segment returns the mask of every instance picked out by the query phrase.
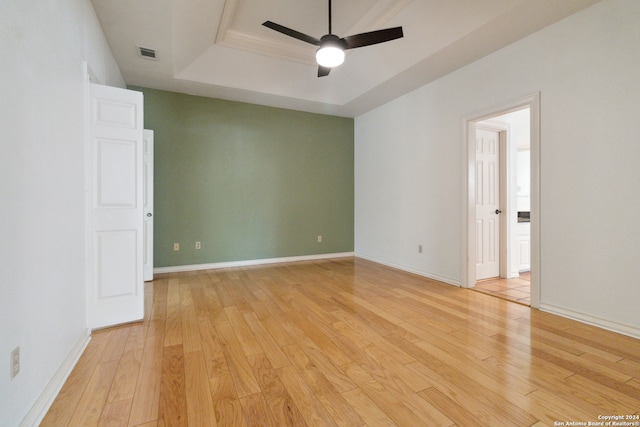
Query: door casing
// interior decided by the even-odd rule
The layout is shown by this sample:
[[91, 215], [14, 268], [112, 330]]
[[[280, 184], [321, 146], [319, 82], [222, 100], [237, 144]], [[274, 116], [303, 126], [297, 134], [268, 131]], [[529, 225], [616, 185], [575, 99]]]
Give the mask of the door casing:
[[540, 308], [541, 281], [540, 248], [540, 106], [540, 93], [534, 93], [528, 96], [495, 106], [471, 115], [464, 119], [464, 141], [463, 146], [466, 152], [463, 168], [463, 182], [467, 183], [463, 198], [462, 227], [463, 231], [462, 254], [462, 286], [468, 288], [474, 287], [476, 282], [475, 255], [475, 227], [476, 213], [475, 206], [476, 202], [475, 193], [475, 129], [478, 122], [528, 107], [530, 112], [530, 138], [531, 162], [530, 166], [531, 180], [531, 278], [531, 307]]
[[143, 278], [144, 281], [153, 281], [153, 266], [154, 216], [154, 130], [143, 129], [143, 155], [144, 159], [143, 164], [143, 180], [144, 232], [144, 247]]

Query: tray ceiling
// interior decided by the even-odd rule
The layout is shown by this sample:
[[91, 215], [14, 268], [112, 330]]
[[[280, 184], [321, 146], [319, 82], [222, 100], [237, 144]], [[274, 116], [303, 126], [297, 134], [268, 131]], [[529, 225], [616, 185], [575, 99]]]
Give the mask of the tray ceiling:
[[[592, 4], [598, 0], [333, 0], [333, 33], [342, 36], [395, 26], [403, 26], [405, 37], [386, 43], [349, 51], [345, 63], [323, 78], [316, 78], [317, 67], [314, 57], [316, 47], [285, 36], [262, 26], [262, 22], [269, 20], [318, 38], [328, 32], [327, 0], [93, 0], [93, 4], [110, 46], [127, 84], [314, 112], [354, 117], [427, 83]], [[139, 47], [154, 49], [158, 58], [151, 60], [139, 55]]]

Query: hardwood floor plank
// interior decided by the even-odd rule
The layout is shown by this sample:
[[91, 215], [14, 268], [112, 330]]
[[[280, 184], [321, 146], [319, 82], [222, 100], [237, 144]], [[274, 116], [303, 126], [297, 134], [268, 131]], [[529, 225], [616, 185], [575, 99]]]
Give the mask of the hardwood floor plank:
[[487, 389], [499, 394], [501, 394], [506, 387], [513, 392], [508, 397], [515, 396], [524, 396], [533, 391], [535, 387], [528, 378], [524, 378], [516, 376], [503, 375], [505, 373], [495, 369], [487, 369], [487, 365], [468, 356], [463, 351], [457, 351], [452, 354], [447, 351], [440, 348], [441, 342], [435, 344], [425, 341], [420, 341], [414, 344], [447, 365], [456, 370], [463, 373], [471, 379], [482, 385]]
[[105, 405], [106, 399], [117, 368], [118, 360], [113, 360], [99, 363], [94, 371], [73, 415], [69, 423], [70, 425], [87, 426], [93, 426], [97, 425]]
[[64, 426], [68, 425], [71, 418], [79, 403], [85, 389], [91, 378], [94, 371], [98, 365], [102, 352], [106, 346], [106, 342], [97, 342], [92, 339], [55, 399], [52, 405], [42, 421], [41, 426], [45, 427], [52, 426]]
[[[616, 354], [620, 356], [640, 363], [640, 341], [617, 333], [613, 333], [590, 325], [582, 324], [576, 322], [571, 324], [571, 326], [561, 331], [555, 331], [560, 336], [572, 339], [577, 340], [591, 347], [599, 349], [603, 351]], [[544, 328], [553, 330], [551, 326], [540, 326]]]
[[169, 279], [168, 285], [166, 317], [165, 322], [164, 343], [165, 347], [182, 344], [182, 331], [180, 313], [181, 308], [179, 280], [176, 278], [174, 279]]
[[[443, 360], [431, 355], [429, 351], [401, 339], [391, 336], [387, 338], [416, 358], [418, 362], [412, 364], [412, 368], [423, 374], [442, 392], [452, 399], [456, 396], [465, 396], [464, 401], [471, 405], [475, 405], [475, 411], [481, 419], [496, 419], [494, 425], [527, 425], [536, 421], [527, 411], [527, 399], [521, 395], [513, 393], [509, 387], [505, 387], [497, 392], [474, 380], [468, 376], [466, 368], [461, 370], [447, 363], [448, 359]], [[516, 405], [510, 401], [506, 397], [516, 401]]]
[[[145, 313], [149, 310], [151, 311], [150, 317], [145, 317], [144, 325], [147, 327], [147, 336], [164, 335], [166, 315], [166, 311], [168, 287], [168, 279], [164, 279], [145, 284], [145, 289], [153, 289], [153, 307], [149, 309], [145, 306]], [[145, 304], [149, 300], [145, 298]]]
[[230, 373], [225, 373], [209, 379], [211, 394], [214, 405], [216, 418], [218, 426], [229, 426], [246, 427], [247, 425], [244, 417], [241, 403], [239, 399]]
[[245, 355], [259, 354], [263, 352], [262, 348], [259, 344], [253, 332], [245, 320], [241, 312], [236, 306], [224, 308], [237, 339], [241, 346]]
[[282, 328], [280, 322], [276, 318], [272, 316], [268, 316], [262, 320], [263, 326], [277, 343], [281, 347], [292, 344], [296, 341]]
[[276, 421], [268, 408], [268, 406], [264, 396], [262, 393], [257, 393], [241, 398], [240, 400], [246, 422], [248, 426], [273, 426], [277, 425]]
[[302, 312], [311, 317], [317, 319], [319, 325], [330, 325], [338, 320], [333, 314], [325, 310], [321, 305], [310, 299], [302, 292], [300, 290], [303, 286], [298, 286], [291, 289], [289, 294], [291, 299], [291, 305], [296, 308], [300, 312]]
[[209, 311], [209, 316], [214, 325], [221, 322], [228, 321], [224, 308], [221, 302], [220, 302], [218, 294], [214, 288], [212, 283], [210, 283], [210, 286], [206, 286], [203, 290], [206, 300]]
[[165, 346], [162, 359], [162, 378], [160, 392], [158, 419], [158, 427], [176, 427], [188, 425], [186, 397], [185, 374], [184, 354], [182, 345], [175, 345], [171, 346]]
[[579, 374], [576, 374], [566, 379], [566, 385], [569, 393], [579, 400], [587, 402], [592, 405], [599, 407], [601, 411], [610, 411], [617, 413], [631, 414], [640, 409], [639, 404], [640, 400], [626, 393], [622, 390], [605, 387]]
[[127, 327], [121, 327], [114, 330], [102, 354], [101, 361], [102, 362], [120, 359], [127, 343], [131, 328]]
[[140, 369], [146, 336], [146, 329], [143, 325], [139, 325], [131, 329], [124, 350], [120, 357], [118, 366], [113, 383], [110, 390], [107, 402], [115, 402], [127, 399], [132, 399], [134, 395], [136, 383]]
[[[346, 373], [354, 382], [362, 392], [393, 420], [399, 426], [416, 426], [425, 424], [424, 420], [418, 415], [404, 405], [403, 401], [395, 396], [379, 383], [364, 369], [355, 363], [350, 363], [344, 367]], [[445, 425], [451, 425], [451, 422]]]
[[361, 425], [363, 422], [357, 413], [344, 399], [331, 383], [315, 365], [310, 360], [302, 350], [296, 345], [293, 345], [282, 348], [295, 367], [297, 371], [314, 394], [316, 399], [322, 403], [325, 409], [339, 426], [347, 427]]
[[336, 366], [339, 366], [350, 362], [351, 360], [334, 342], [302, 314], [297, 312], [290, 312], [286, 314], [295, 324], [299, 328], [304, 332], [305, 337], [313, 341], [318, 347], [322, 348], [322, 350]]
[[322, 350], [312, 340], [308, 339], [306, 340], [301, 340], [298, 344], [312, 362], [322, 371], [325, 376], [339, 392], [351, 390], [357, 387], [353, 381], [347, 376], [343, 370], [336, 366]]
[[563, 352], [543, 343], [536, 343], [534, 347], [531, 347], [531, 354], [537, 358], [548, 362], [572, 372], [577, 373], [602, 385], [613, 389], [620, 390], [636, 399], [640, 400], [640, 391], [634, 389], [625, 384], [631, 377], [615, 369], [615, 364], [611, 364], [607, 366], [591, 363], [580, 359], [576, 356]]
[[626, 382], [626, 384], [640, 390], [640, 378], [634, 378], [630, 380]]
[[379, 375], [392, 379], [394, 383], [398, 382], [402, 383], [402, 390], [407, 386], [416, 392], [432, 387], [432, 383], [427, 377], [422, 375], [411, 367], [415, 359], [412, 359], [407, 362], [395, 358], [391, 355], [373, 346], [368, 346], [358, 359], [358, 363], [362, 366], [367, 366], [369, 372], [373, 374], [375, 379]]
[[235, 387], [236, 393], [239, 398], [245, 397], [253, 394], [262, 392], [254, 376], [245, 354], [238, 343], [231, 342], [224, 344], [223, 348], [225, 356]]
[[129, 426], [135, 426], [157, 420], [159, 407], [160, 393], [163, 372], [162, 366], [164, 344], [164, 339], [163, 335], [153, 335], [147, 337], [144, 348], [137, 381], [135, 389], [129, 422]]
[[637, 414], [640, 407], [640, 341], [484, 294], [448, 285], [356, 258], [159, 274], [153, 282], [145, 284], [145, 321], [93, 332], [88, 346], [40, 425], [44, 426], [111, 425], [135, 427], [182, 426], [438, 426], [540, 426], [569, 421], [597, 421], [598, 414]]
[[255, 313], [246, 313], [244, 317], [249, 327], [252, 331], [261, 348], [272, 365], [275, 369], [289, 365], [291, 363], [282, 350], [282, 348], [273, 338], [265, 327], [262, 322], [260, 322]]
[[243, 276], [237, 283], [229, 284], [228, 288], [231, 296], [235, 303], [235, 305], [243, 314], [246, 313], [253, 312], [252, 303], [257, 301], [256, 296], [251, 293], [246, 284], [249, 280], [243, 269]]
[[387, 353], [394, 358], [404, 364], [416, 361], [411, 357], [391, 344], [383, 337], [374, 332], [368, 325], [361, 323], [355, 319], [344, 315], [342, 321], [333, 323], [333, 327], [335, 328], [344, 336], [355, 342], [364, 344], [360, 348], [365, 348], [372, 345]]
[[433, 406], [439, 409], [441, 413], [446, 413], [448, 417], [458, 425], [491, 426], [491, 424], [485, 423], [473, 413], [467, 410], [464, 406], [458, 404], [449, 398], [434, 387], [430, 387], [418, 393], [422, 397]]
[[[402, 334], [409, 339], [410, 332], [400, 327], [398, 323], [393, 323], [371, 311], [360, 306], [348, 300], [342, 295], [335, 293], [332, 297], [336, 304], [340, 308], [332, 313], [341, 320], [346, 320], [342, 317], [347, 316], [356, 319], [372, 328], [375, 332], [381, 336], [385, 336], [392, 333], [398, 334]], [[418, 340], [418, 336], [411, 336], [412, 340]], [[446, 331], [450, 333], [453, 329], [447, 328]]]
[[184, 361], [186, 385], [186, 395], [187, 415], [188, 425], [195, 426], [208, 426], [215, 427], [217, 426], [215, 414], [215, 410], [210, 392], [210, 388], [204, 355], [202, 351], [187, 352], [184, 356]]
[[109, 403], [106, 404], [101, 414], [98, 424], [99, 427], [121, 427], [127, 425], [130, 413], [132, 402], [132, 398]]
[[394, 362], [390, 359], [381, 357], [382, 354], [373, 355], [370, 348], [369, 352], [363, 353], [363, 357], [358, 362], [360, 368], [364, 369], [374, 380], [380, 384], [396, 398], [402, 401], [404, 405], [422, 418], [427, 425], [451, 425], [454, 423], [445, 414], [441, 412], [418, 394], [403, 379], [407, 379], [410, 372], [404, 372], [404, 366]]
[[312, 391], [293, 366], [289, 366], [281, 368], [276, 371], [288, 393], [292, 398], [307, 424], [311, 426], [330, 426], [337, 427], [337, 425], [318, 400]]
[[[219, 300], [223, 308], [234, 306], [235, 302], [230, 294], [229, 295], [228, 289], [225, 283], [231, 279], [223, 279], [213, 284], [213, 288], [214, 288], [217, 294]], [[224, 276], [224, 273], [221, 274]]]
[[392, 427], [397, 425], [387, 416], [387, 414], [379, 407], [359, 388], [355, 388], [342, 394], [345, 399], [360, 416], [369, 427]]
[[258, 354], [247, 357], [267, 403], [269, 410], [275, 420], [275, 425], [280, 426], [307, 426], [306, 422], [281, 381], [266, 355]]
[[201, 337], [199, 331], [197, 319], [194, 308], [192, 307], [187, 308], [183, 307], [181, 310], [181, 333], [183, 340], [183, 346], [186, 353], [200, 351], [202, 348]]
[[203, 354], [205, 361], [208, 378], [212, 378], [220, 375], [229, 374], [229, 367], [226, 360], [221, 342], [219, 340], [216, 329], [208, 319], [205, 317], [198, 320], [198, 329], [200, 334]]
[[223, 346], [230, 344], [238, 344], [238, 339], [232, 326], [229, 320], [222, 322], [216, 322], [214, 325], [217, 337], [220, 341]]
[[530, 394], [531, 410], [537, 414], [537, 417], [548, 425], [554, 425], [557, 421], [576, 420], [582, 421], [591, 420], [596, 421], [598, 413], [594, 413], [595, 408], [590, 411], [585, 409], [584, 405], [580, 404], [581, 408], [575, 405], [576, 401], [561, 397], [554, 392], [540, 389]]
[[640, 378], [640, 362], [636, 362], [631, 360], [626, 359], [622, 359], [614, 364], [615, 368], [623, 373], [632, 377]]

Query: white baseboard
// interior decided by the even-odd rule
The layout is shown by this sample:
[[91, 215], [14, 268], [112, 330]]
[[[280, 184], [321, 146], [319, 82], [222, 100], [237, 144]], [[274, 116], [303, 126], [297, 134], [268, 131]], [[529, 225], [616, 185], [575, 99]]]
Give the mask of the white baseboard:
[[154, 274], [179, 272], [203, 270], [238, 267], [257, 265], [293, 262], [351, 257], [355, 256], [353, 252], [344, 252], [342, 253], [336, 253], [309, 255], [302, 256], [260, 259], [236, 261], [204, 264], [174, 266], [154, 268]]
[[81, 356], [89, 342], [91, 338], [89, 329], [87, 329], [78, 340], [52, 378], [29, 411], [21, 423], [19, 427], [35, 427], [40, 424], [50, 407]]
[[373, 262], [391, 267], [400, 270], [445, 283], [456, 286], [460, 287], [461, 285], [460, 280], [455, 279], [448, 277], [439, 275], [410, 267], [390, 262], [373, 257], [357, 253], [356, 252], [355, 256], [359, 258], [365, 259]]
[[548, 304], [540, 304], [540, 310], [553, 314], [579, 321], [580, 322], [588, 324], [635, 338], [640, 338], [640, 328], [630, 325], [620, 323], [567, 309]]

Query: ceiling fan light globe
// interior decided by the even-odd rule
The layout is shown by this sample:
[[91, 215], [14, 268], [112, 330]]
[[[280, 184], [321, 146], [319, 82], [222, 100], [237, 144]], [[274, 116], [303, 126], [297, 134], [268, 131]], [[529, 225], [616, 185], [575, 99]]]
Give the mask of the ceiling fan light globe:
[[344, 62], [345, 54], [343, 50], [338, 47], [334, 46], [324, 46], [317, 50], [316, 54], [316, 58], [318, 65], [325, 67], [335, 67], [340, 65]]

